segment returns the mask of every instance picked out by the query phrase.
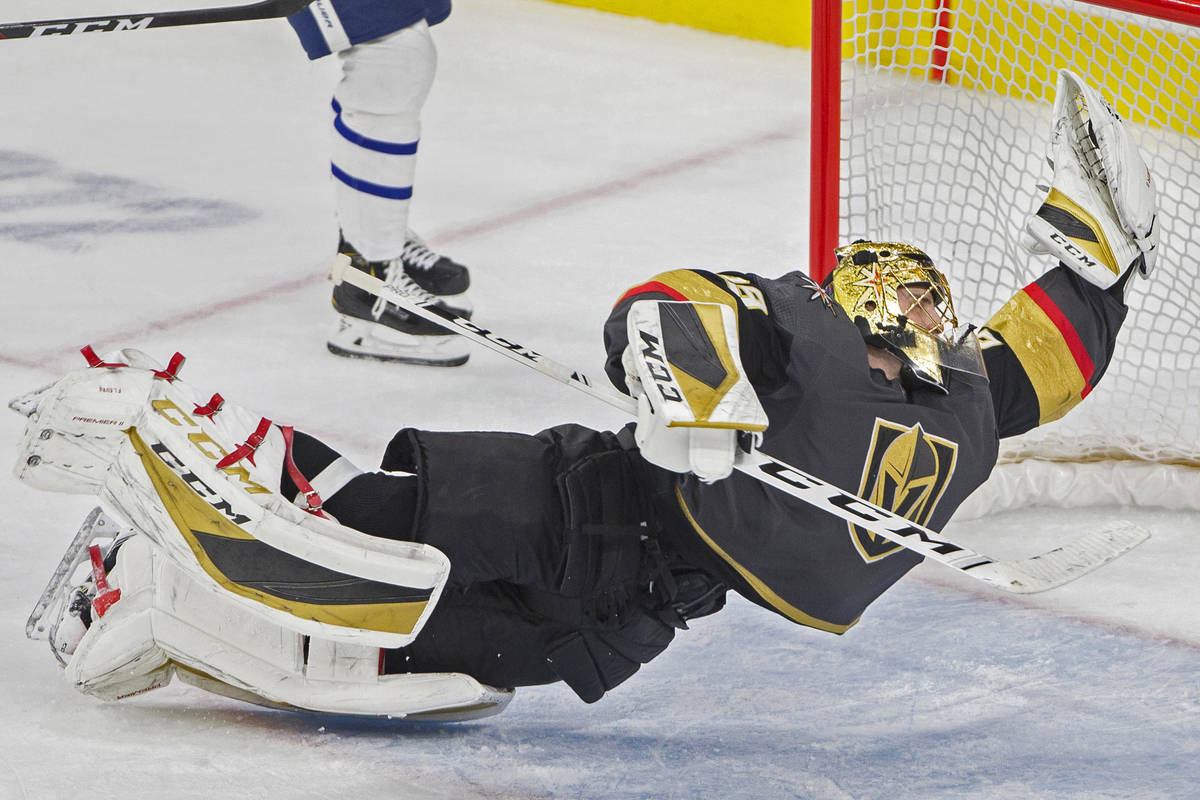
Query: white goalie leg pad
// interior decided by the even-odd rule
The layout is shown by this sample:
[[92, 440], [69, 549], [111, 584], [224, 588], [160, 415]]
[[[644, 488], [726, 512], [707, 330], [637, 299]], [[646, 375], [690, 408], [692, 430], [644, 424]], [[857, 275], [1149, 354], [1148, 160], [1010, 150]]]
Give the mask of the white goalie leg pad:
[[1111, 287], [1133, 265], [1146, 277], [1155, 264], [1159, 234], [1156, 223], [1157, 196], [1153, 180], [1127, 129], [1105, 100], [1070, 71], [1060, 73], [1054, 112], [1055, 121], [1050, 151], [1054, 174], [1048, 195], [1036, 214], [1027, 219], [1023, 244], [1031, 252], [1052, 255], [1091, 282], [1103, 288]]
[[[248, 612], [307, 635], [376, 645], [399, 648], [413, 640], [436, 603], [450, 569], [445, 555], [426, 545], [371, 537], [300, 509], [277, 492], [286, 446], [278, 426], [216, 396], [201, 395], [171, 374], [132, 365], [86, 369], [68, 376], [51, 388], [28, 423], [17, 476], [43, 489], [94, 492], [118, 518], [152, 539], [174, 563], [229, 595]], [[346, 586], [342, 597], [321, 588]]]
[[622, 357], [628, 385], [640, 404], [635, 439], [645, 459], [675, 472], [691, 472], [707, 482], [724, 478], [731, 473], [741, 431], [758, 436], [767, 428], [767, 417], [740, 362], [736, 311], [723, 304], [640, 300], [631, 305], [626, 318], [629, 343]]
[[453, 720], [499, 712], [511, 698], [512, 692], [486, 686], [463, 674], [379, 675], [380, 649], [369, 644], [338, 642], [305, 635], [247, 613], [227, 594], [177, 567], [148, 537], [138, 535], [123, 543], [108, 582], [121, 591], [121, 598], [92, 624], [67, 667], [67, 679], [81, 692], [106, 699], [118, 699], [165, 685], [175, 673], [192, 685], [241, 700], [279, 708], [338, 714], [394, 717], [440, 715]]
[[[158, 543], [176, 564], [201, 576], [259, 616], [307, 635], [361, 642], [366, 635], [378, 647], [398, 647], [411, 642], [433, 609], [450, 570], [445, 555], [426, 545], [371, 537], [300, 509], [276, 492], [285, 447], [278, 427], [269, 424], [255, 451], [230, 464], [227, 457], [262, 432], [264, 420], [227, 403], [212, 415], [190, 411], [198, 404], [186, 386], [177, 382], [156, 385], [150, 411], [119, 453], [101, 497], [131, 523]], [[322, 586], [350, 582], [348, 591], [362, 598], [329, 597]], [[255, 575], [244, 575], [247, 560], [261, 566]]]

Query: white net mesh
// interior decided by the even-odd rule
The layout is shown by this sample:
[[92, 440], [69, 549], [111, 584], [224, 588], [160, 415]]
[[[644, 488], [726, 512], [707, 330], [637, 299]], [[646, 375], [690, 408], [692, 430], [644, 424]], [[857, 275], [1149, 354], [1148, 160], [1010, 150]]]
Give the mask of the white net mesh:
[[[908, 241], [923, 247], [951, 278], [962, 319], [984, 323], [1016, 290], [1054, 264], [1046, 257], [1032, 258], [1017, 245], [1022, 220], [1039, 206], [1051, 173], [1045, 161], [1057, 71], [1065, 66], [1106, 95], [1129, 124], [1157, 181], [1160, 194], [1161, 254], [1152, 281], [1135, 280], [1128, 298], [1131, 310], [1119, 342], [1116, 359], [1094, 393], [1063, 419], [1006, 442], [1002, 462], [1029, 458], [1074, 461], [1127, 458], [1200, 466], [1200, 294], [1200, 248], [1194, 245], [1200, 222], [1200, 28], [1070, 1], [955, 3], [948, 15], [915, 0], [860, 0], [843, 4], [841, 191], [839, 239], [865, 238]], [[946, 54], [944, 82], [930, 79], [939, 64], [939, 52]]]

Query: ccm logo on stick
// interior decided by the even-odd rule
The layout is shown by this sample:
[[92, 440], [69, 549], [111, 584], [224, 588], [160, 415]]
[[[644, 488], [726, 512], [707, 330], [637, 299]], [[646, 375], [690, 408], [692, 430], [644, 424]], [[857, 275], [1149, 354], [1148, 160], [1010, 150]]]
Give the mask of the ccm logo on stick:
[[129, 18], [115, 18], [104, 20], [90, 20], [84, 22], [34, 26], [31, 36], [65, 35], [87, 32], [108, 32], [145, 29], [153, 22], [154, 16], [148, 16], [136, 20]]

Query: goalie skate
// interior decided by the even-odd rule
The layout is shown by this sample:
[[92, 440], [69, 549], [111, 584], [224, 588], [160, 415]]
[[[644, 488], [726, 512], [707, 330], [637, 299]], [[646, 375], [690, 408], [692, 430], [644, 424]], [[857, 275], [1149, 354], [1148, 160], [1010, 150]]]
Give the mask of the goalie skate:
[[121, 538], [130, 532], [96, 507], [86, 517], [51, 576], [27, 621], [25, 631], [29, 639], [47, 639], [60, 663], [65, 664], [64, 656], [72, 654], [91, 621], [91, 604], [97, 593], [96, 586], [90, 567], [90, 548], [95, 544], [105, 556], [112, 553]]

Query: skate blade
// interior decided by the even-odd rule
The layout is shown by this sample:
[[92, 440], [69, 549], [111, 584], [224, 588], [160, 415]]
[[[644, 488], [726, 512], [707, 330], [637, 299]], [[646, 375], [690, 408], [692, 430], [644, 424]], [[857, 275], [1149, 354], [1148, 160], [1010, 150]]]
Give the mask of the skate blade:
[[394, 363], [401, 363], [426, 366], [437, 366], [450, 367], [465, 364], [469, 358], [469, 354], [447, 359], [425, 357], [413, 355], [387, 354], [362, 350], [352, 350], [341, 347], [332, 342], [327, 342], [327, 349], [331, 353], [342, 357]]
[[416, 335], [394, 330], [382, 324], [341, 315], [337, 328], [327, 341], [328, 350], [337, 356], [428, 366], [459, 366], [469, 359], [469, 343], [453, 332], [442, 335]]
[[47, 626], [41, 623], [48, 610], [61, 598], [64, 588], [70, 583], [75, 570], [89, 558], [87, 548], [94, 538], [114, 538], [121, 533], [121, 526], [104, 514], [100, 507], [96, 507], [87, 516], [55, 569], [27, 621], [25, 630], [27, 638], [34, 639], [44, 638]]

